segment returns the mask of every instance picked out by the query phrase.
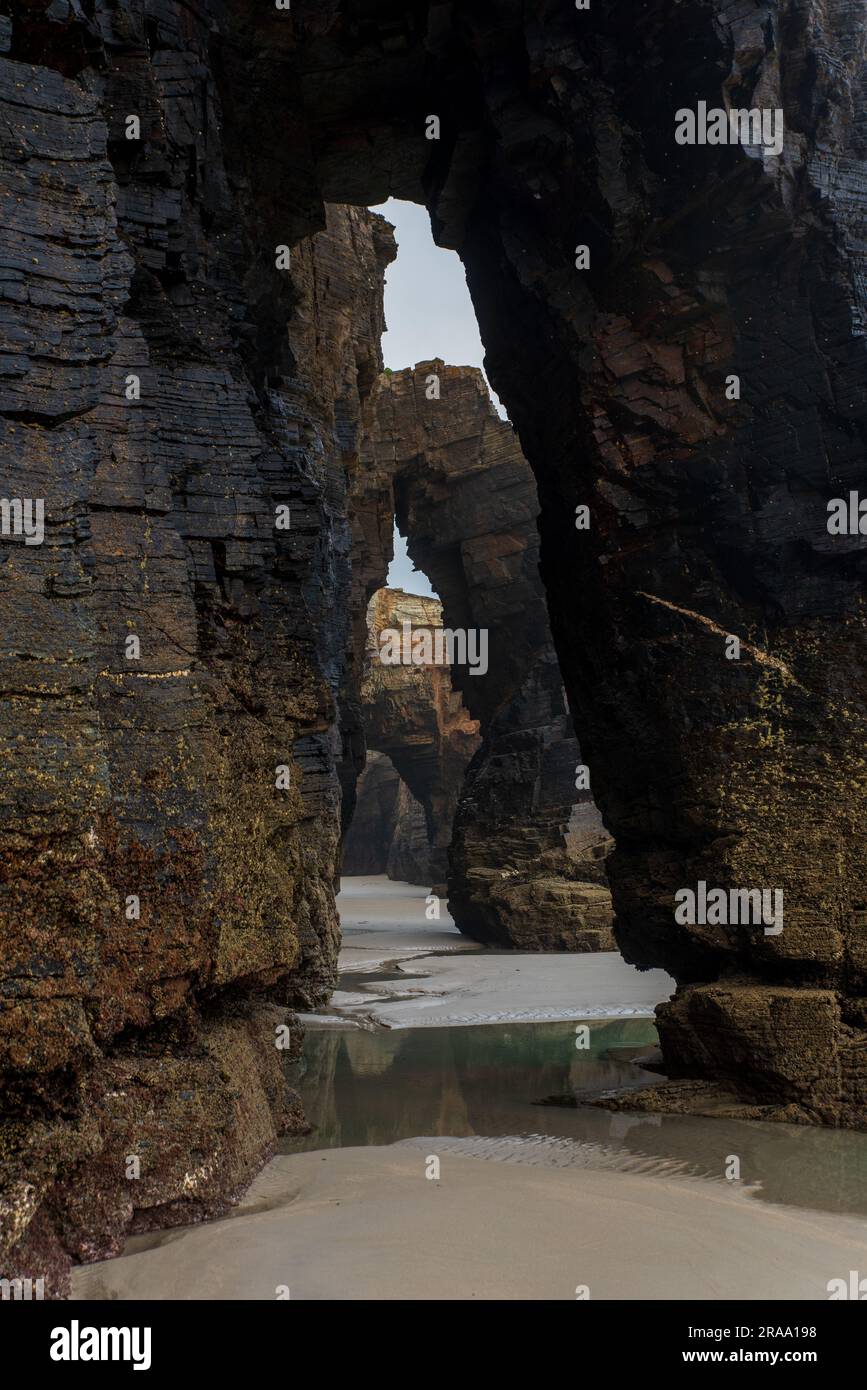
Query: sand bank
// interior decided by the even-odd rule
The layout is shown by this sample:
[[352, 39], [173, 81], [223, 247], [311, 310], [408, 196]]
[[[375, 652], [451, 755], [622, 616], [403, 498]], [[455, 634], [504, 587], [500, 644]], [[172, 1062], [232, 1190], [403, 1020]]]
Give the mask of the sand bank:
[[426, 917], [428, 889], [391, 880], [384, 876], [342, 878], [337, 904], [340, 915], [343, 940], [339, 963], [341, 971], [359, 972], [374, 971], [391, 962], [411, 958], [431, 952], [476, 951], [481, 949], [477, 943], [462, 935], [456, 928], [443, 900], [438, 904], [439, 920], [430, 920]]
[[743, 1190], [721, 1183], [687, 1179], [673, 1180], [583, 1169], [566, 1171], [443, 1154], [440, 1181], [425, 1178], [426, 1155], [437, 1152], [435, 1139], [389, 1146], [312, 1152], [277, 1158], [258, 1177], [233, 1217], [133, 1241], [136, 1252], [75, 1272], [72, 1297], [83, 1299], [275, 1299], [277, 1288], [287, 1285], [294, 1300], [575, 1299], [577, 1286], [588, 1285], [591, 1299], [827, 1299], [827, 1281], [867, 1265], [867, 1221], [759, 1204]]

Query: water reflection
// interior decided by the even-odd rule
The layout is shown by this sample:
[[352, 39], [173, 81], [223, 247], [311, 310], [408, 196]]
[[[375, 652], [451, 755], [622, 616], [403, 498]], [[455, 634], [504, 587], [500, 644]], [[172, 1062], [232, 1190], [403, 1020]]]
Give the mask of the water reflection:
[[821, 1210], [867, 1215], [867, 1135], [801, 1126], [677, 1116], [615, 1114], [584, 1105], [574, 1109], [534, 1105], [541, 1097], [651, 1083], [654, 1079], [627, 1059], [656, 1040], [652, 1020], [632, 1019], [590, 1023], [590, 1048], [577, 1050], [575, 1023], [522, 1024], [392, 1030], [310, 1030], [307, 1035], [297, 1081], [314, 1131], [304, 1138], [285, 1141], [281, 1151], [387, 1144], [419, 1136], [451, 1137], [443, 1148], [505, 1161], [613, 1168], [672, 1176], [682, 1174], [723, 1181], [729, 1156], [739, 1157], [741, 1179], [759, 1200]]

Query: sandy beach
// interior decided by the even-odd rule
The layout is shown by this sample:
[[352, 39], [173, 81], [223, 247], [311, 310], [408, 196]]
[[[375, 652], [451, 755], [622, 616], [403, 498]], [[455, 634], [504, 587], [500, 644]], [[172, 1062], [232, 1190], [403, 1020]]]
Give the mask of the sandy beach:
[[[74, 1299], [221, 1300], [489, 1300], [828, 1299], [827, 1281], [867, 1267], [867, 1221], [849, 1213], [761, 1199], [762, 1131], [703, 1122], [703, 1177], [673, 1174], [665, 1145], [626, 1156], [610, 1146], [610, 1136], [661, 1117], [612, 1117], [595, 1110], [589, 1135], [556, 1126], [556, 1113], [532, 1107], [545, 1063], [499, 1064], [499, 1053], [479, 1052], [470, 1083], [454, 1056], [439, 1053], [408, 1080], [390, 1068], [406, 1042], [434, 1043], [436, 1026], [458, 1040], [461, 1029], [493, 1047], [513, 1023], [553, 1029], [553, 1020], [647, 1019], [673, 986], [664, 972], [638, 972], [616, 955], [529, 955], [481, 950], [457, 932], [447, 915], [428, 923], [425, 890], [380, 879], [345, 880], [341, 899], [344, 985], [326, 1012], [307, 1021], [326, 1049], [314, 1078], [319, 1122], [310, 1151], [282, 1153], [264, 1169], [233, 1213], [215, 1222], [134, 1237], [120, 1258], [74, 1272]], [[342, 1048], [348, 1059], [349, 1095], [355, 1108], [377, 1110], [379, 1124], [418, 1113], [400, 1086], [422, 1085], [440, 1126], [436, 1139], [398, 1126], [397, 1142], [382, 1143], [374, 1127], [366, 1147], [325, 1147], [349, 1131], [346, 1091], [335, 1089], [333, 1061]], [[726, 1154], [747, 1150], [755, 1140], [744, 1185], [723, 1178]], [[815, 1156], [836, 1171], [829, 1135]], [[766, 1153], [773, 1156], [779, 1128], [773, 1126]], [[497, 1088], [514, 1076], [516, 1095]]]
[[[338, 903], [343, 931], [340, 970], [355, 977], [352, 989], [341, 988], [332, 996], [331, 1011], [349, 1020], [366, 1021], [391, 1028], [653, 1016], [655, 1006], [673, 993], [674, 981], [661, 970], [639, 972], [615, 952], [591, 954], [536, 954], [482, 950], [456, 930], [443, 902], [439, 921], [426, 921], [426, 890], [373, 877], [344, 880]], [[381, 971], [390, 966], [396, 977], [367, 982], [357, 977]]]
[[426, 1179], [427, 1157], [437, 1151], [433, 1140], [375, 1148], [342, 1149], [276, 1158], [257, 1178], [237, 1212], [227, 1219], [130, 1241], [131, 1254], [77, 1271], [72, 1294], [77, 1299], [274, 1299], [279, 1296], [305, 1300], [575, 1300], [578, 1286], [587, 1286], [591, 1300], [722, 1299], [752, 1300], [827, 1299], [827, 1281], [866, 1264], [867, 1223], [849, 1218], [762, 1206], [730, 1185], [583, 1170], [567, 1171], [443, 1154], [440, 1180]]

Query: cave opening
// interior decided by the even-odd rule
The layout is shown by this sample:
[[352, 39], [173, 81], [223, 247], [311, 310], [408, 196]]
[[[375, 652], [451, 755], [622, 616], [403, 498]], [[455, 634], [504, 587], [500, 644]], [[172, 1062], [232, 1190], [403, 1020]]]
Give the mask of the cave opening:
[[358, 781], [356, 805], [348, 832], [343, 842], [341, 878], [383, 876], [396, 881], [430, 888], [437, 883], [436, 872], [431, 862], [432, 846], [424, 807], [416, 798], [388, 755], [372, 748], [368, 739], [365, 767]]
[[[411, 558], [406, 537], [400, 530], [391, 497], [391, 556], [384, 582], [367, 604], [368, 642], [362, 692], [366, 760], [355, 788], [355, 804], [342, 847], [341, 878], [384, 874], [395, 881], [424, 886], [441, 895], [446, 893], [447, 855], [459, 786], [476, 745], [477, 722], [471, 719], [460, 698], [449, 691], [449, 672], [391, 672], [391, 682], [375, 663], [377, 634], [390, 624], [410, 623], [415, 633], [442, 625], [442, 603], [427, 574]], [[438, 354], [448, 361], [471, 358], [479, 365], [482, 353], [470, 300], [457, 257], [434, 246], [425, 208], [391, 198], [374, 212], [386, 217], [394, 228], [397, 254], [383, 277], [385, 328], [381, 340], [384, 375], [390, 376]], [[389, 518], [387, 510], [383, 523], [386, 536]]]
[[434, 590], [427, 575], [413, 564], [408, 551], [407, 538], [401, 534], [395, 520], [393, 530], [393, 553], [384, 587], [394, 589], [424, 597], [439, 599], [439, 595]]

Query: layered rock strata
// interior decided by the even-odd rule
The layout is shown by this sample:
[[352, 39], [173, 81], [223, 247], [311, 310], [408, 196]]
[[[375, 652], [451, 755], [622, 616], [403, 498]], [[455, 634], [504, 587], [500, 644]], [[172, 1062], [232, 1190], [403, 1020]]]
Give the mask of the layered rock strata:
[[[840, 0], [469, 7], [392, 0], [295, 0], [289, 12], [245, 0], [0, 4], [2, 227], [2, 490], [16, 500], [45, 499], [46, 535], [42, 547], [7, 537], [1, 544], [5, 635], [1, 1066], [4, 1078], [3, 1272], [58, 1271], [71, 1251], [112, 1249], [124, 1222], [74, 1212], [74, 1180], [95, 1156], [85, 1122], [88, 1080], [119, 1056], [191, 1057], [226, 1091], [225, 1116], [261, 988], [308, 1001], [326, 989], [334, 948], [337, 761], [364, 764], [340, 631], [350, 556], [361, 544], [345, 523], [345, 478], [362, 397], [377, 374], [375, 294], [353, 333], [339, 312], [352, 387], [317, 398], [318, 316], [310, 315], [325, 284], [301, 242], [325, 226], [324, 203], [377, 203], [391, 193], [431, 208], [436, 237], [461, 253], [486, 345], [489, 372], [537, 476], [543, 574], [560, 662], [600, 811], [618, 844], [610, 863], [618, 939], [629, 960], [669, 968], [679, 994], [660, 1014], [668, 1071], [730, 1093], [735, 1102], [770, 1115], [863, 1127], [867, 1113], [864, 536], [828, 531], [828, 502], [862, 489], [867, 399], [863, 390], [866, 26], [861, 8]], [[702, 884], [784, 892], [785, 922], [777, 935], [754, 924], [675, 920], [675, 895]], [[781, 153], [744, 143], [677, 145], [676, 112], [710, 106], [764, 109], [784, 117]], [[362, 215], [347, 216], [352, 254], [330, 284], [375, 290], [387, 247]], [[266, 1147], [278, 1117], [269, 1101], [267, 1049], [245, 1074], [272, 1118], [258, 1127], [231, 1121], [243, 1154], [237, 1173]], [[167, 1177], [153, 1207], [224, 1190], [209, 1147], [202, 1162]], [[211, 1005], [234, 1040], [231, 1058], [209, 1063]], [[281, 503], [300, 510], [293, 532], [275, 533]]]
[[116, 1253], [128, 1231], [202, 1218], [241, 1191], [284, 1129], [304, 1124], [280, 1064], [299, 1039], [288, 1009], [326, 999], [334, 979], [338, 933], [333, 887], [338, 868], [340, 793], [334, 711], [353, 681], [347, 667], [351, 547], [346, 500], [365, 401], [381, 367], [382, 273], [394, 244], [384, 224], [361, 210], [330, 210], [321, 233], [293, 247], [290, 269], [278, 270], [279, 247], [317, 223], [285, 217], [295, 198], [248, 164], [239, 127], [217, 92], [212, 24], [203, 10], [172, 4], [21, 7], [2, 26], [0, 156], [3, 162], [0, 309], [0, 490], [6, 500], [45, 503], [42, 544], [4, 525], [0, 562], [3, 613], [0, 842], [0, 1276], [45, 1278], [47, 1293], [63, 1293], [69, 1261]]
[[[460, 930], [482, 942], [531, 950], [612, 950], [610, 897], [602, 864], [611, 844], [587, 788], [575, 790], [581, 756], [569, 718], [538, 575], [537, 495], [534, 480], [511, 425], [498, 418], [481, 371], [432, 361], [382, 376], [362, 453], [366, 477], [391, 475], [398, 523], [412, 558], [442, 597], [444, 623], [451, 632], [480, 634], [467, 642], [467, 660], [451, 667], [451, 680], [480, 726], [482, 740], [460, 790], [449, 851], [449, 908]], [[385, 719], [393, 739], [402, 737], [399, 710]]]
[[394, 880], [429, 887], [437, 884], [425, 810], [412, 794], [386, 754], [368, 751], [364, 770], [357, 784], [357, 799], [350, 826], [343, 847], [341, 873], [345, 876], [385, 875]]
[[[863, 536], [857, 520], [839, 535], [828, 531], [829, 501], [861, 497], [867, 424], [864, 255], [867, 23], [860, 6], [766, 0], [745, 6], [612, 3], [582, 11], [549, 0], [531, 8], [506, 0], [471, 7], [416, 6], [360, 8], [348, 1], [327, 7], [299, 4], [294, 33], [271, 64], [300, 71], [311, 111], [316, 175], [328, 198], [370, 200], [391, 192], [427, 203], [438, 241], [460, 251], [480, 322], [491, 380], [516, 425], [539, 484], [543, 575], [558, 653], [598, 805], [618, 847], [609, 862], [620, 947], [632, 962], [664, 966], [679, 980], [677, 997], [659, 1015], [669, 1073], [708, 1082], [771, 1114], [863, 1127], [867, 1119], [865, 744], [867, 733]], [[782, 891], [784, 930], [770, 934], [759, 921], [676, 921], [677, 894], [704, 885], [725, 892]], [[697, 114], [709, 110], [767, 113], [778, 137], [677, 143], [678, 112]], [[440, 140], [425, 138], [429, 113], [439, 116]]]
[[[365, 734], [368, 748], [385, 755], [425, 814], [428, 849], [426, 883], [442, 889], [447, 874], [447, 852], [451, 839], [453, 822], [467, 767], [479, 745], [478, 723], [471, 718], [454, 683], [454, 672], [447, 662], [418, 664], [382, 663], [383, 640], [390, 633], [404, 634], [406, 624], [412, 632], [434, 634], [443, 628], [442, 606], [438, 600], [383, 587], [370, 600], [365, 673], [361, 690]], [[409, 849], [396, 846], [393, 865], [406, 858]], [[402, 810], [398, 793], [395, 816]]]

